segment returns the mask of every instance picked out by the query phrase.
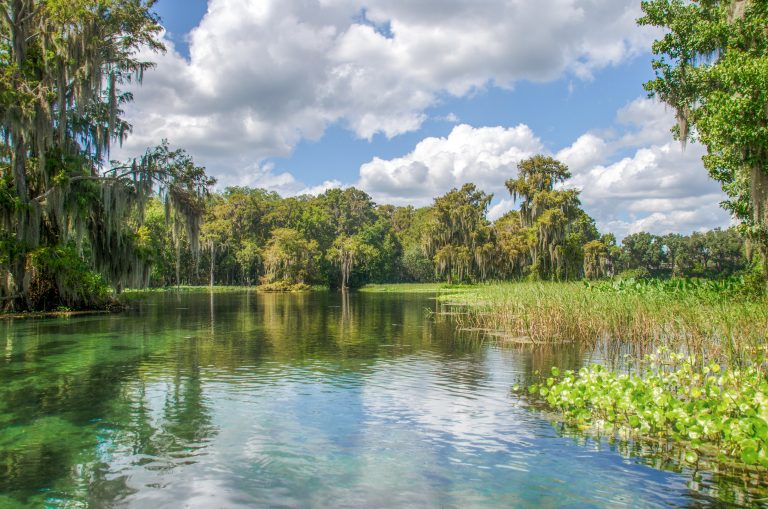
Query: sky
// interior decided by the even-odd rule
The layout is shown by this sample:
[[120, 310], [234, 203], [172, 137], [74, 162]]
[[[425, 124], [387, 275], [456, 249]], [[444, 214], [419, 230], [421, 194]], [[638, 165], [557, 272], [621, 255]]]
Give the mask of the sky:
[[267, 188], [288, 196], [347, 186], [362, 188], [379, 203], [424, 206], [451, 189], [470, 181], [494, 196], [488, 218], [495, 219], [515, 206], [503, 182], [516, 176], [518, 161], [539, 153], [551, 155], [566, 163], [574, 176], [566, 186], [580, 189], [583, 206], [604, 232], [612, 232], [619, 238], [639, 231], [684, 233], [729, 225], [730, 217], [718, 204], [726, 197], [702, 167], [703, 147], [693, 144], [684, 149], [669, 134], [675, 114], [647, 95], [641, 84], [653, 78], [649, 48], [660, 32], [636, 26], [641, 2], [634, 0], [350, 0], [159, 0], [154, 9], [163, 21], [166, 53], [141, 55], [157, 64], [133, 90], [135, 101], [125, 108], [134, 133], [112, 156], [128, 159], [167, 138], [173, 147], [183, 147], [218, 180], [217, 188], [239, 185]]

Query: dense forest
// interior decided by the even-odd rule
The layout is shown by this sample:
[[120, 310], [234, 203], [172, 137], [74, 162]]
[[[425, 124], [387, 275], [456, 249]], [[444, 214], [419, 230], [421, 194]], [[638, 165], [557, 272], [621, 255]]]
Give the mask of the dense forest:
[[744, 241], [735, 229], [657, 236], [642, 232], [627, 236], [619, 246], [613, 234], [600, 234], [593, 219], [581, 208], [576, 189], [560, 189], [559, 184], [567, 184], [568, 168], [550, 157], [538, 156], [519, 163], [519, 176], [506, 182], [511, 194], [517, 198], [521, 206], [493, 222], [486, 219], [491, 196], [470, 183], [436, 198], [431, 206], [420, 208], [375, 204], [366, 193], [356, 188], [332, 189], [320, 195], [283, 198], [266, 190], [235, 187], [210, 195], [201, 226], [201, 255], [196, 261], [183, 231], [176, 231], [165, 220], [164, 206], [156, 199], [147, 206], [146, 221], [138, 230], [137, 241], [153, 268], [147, 284], [157, 287], [181, 284], [260, 285], [265, 289], [279, 290], [318, 285], [352, 287], [370, 283], [443, 281], [453, 283], [526, 279], [556, 280], [597, 279], [629, 271], [636, 276], [721, 277], [743, 270], [748, 265]]

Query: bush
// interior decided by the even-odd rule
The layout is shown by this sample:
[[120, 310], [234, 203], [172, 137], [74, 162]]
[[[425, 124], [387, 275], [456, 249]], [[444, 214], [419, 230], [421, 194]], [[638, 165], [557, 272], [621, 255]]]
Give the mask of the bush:
[[28, 270], [32, 277], [27, 305], [31, 311], [50, 311], [62, 307], [73, 310], [84, 309], [96, 309], [108, 307], [114, 303], [111, 289], [101, 274], [94, 272], [78, 254], [74, 246], [48, 246], [39, 248], [30, 255]]
[[653, 277], [650, 271], [647, 268], [641, 267], [634, 269], [628, 269], [623, 271], [617, 275], [616, 279], [622, 280], [633, 279], [650, 279]]
[[312, 290], [310, 285], [303, 283], [294, 283], [284, 280], [281, 280], [263, 284], [258, 287], [258, 290], [264, 292], [300, 292]]

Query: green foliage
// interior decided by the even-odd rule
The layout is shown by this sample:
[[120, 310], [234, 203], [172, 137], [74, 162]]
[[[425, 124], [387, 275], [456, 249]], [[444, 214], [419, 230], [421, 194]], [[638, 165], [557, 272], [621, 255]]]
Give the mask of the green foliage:
[[303, 292], [311, 290], [311, 286], [303, 282], [293, 283], [287, 280], [277, 280], [277, 281], [265, 283], [259, 286], [259, 291], [266, 292], [276, 292], [280, 293], [287, 292]]
[[[131, 126], [122, 119], [122, 108], [133, 96], [120, 88], [137, 80], [154, 64], [140, 59], [143, 50], [162, 50], [161, 27], [147, 0], [17, 0], [0, 5], [0, 115], [0, 297], [5, 309], [26, 309], [40, 305], [39, 294], [83, 306], [96, 302], [82, 290], [92, 283], [71, 275], [95, 271], [116, 288], [147, 284], [151, 254], [151, 229], [140, 231], [148, 198], [156, 194], [164, 203], [174, 240], [180, 239], [182, 229], [193, 254], [197, 251], [197, 236], [206, 193], [213, 183], [183, 150], [171, 150], [165, 141], [131, 162], [111, 165], [107, 159], [112, 142], [123, 142]], [[77, 256], [65, 256], [57, 250], [73, 245]], [[66, 274], [49, 273], [63, 259], [71, 266], [59, 268]], [[55, 306], [57, 302], [44, 302], [45, 306]]]
[[680, 355], [663, 349], [655, 354], [647, 356], [640, 362], [641, 374], [617, 373], [598, 365], [561, 373], [555, 367], [544, 383], [532, 384], [528, 392], [535, 398], [541, 398], [552, 408], [561, 413], [566, 421], [577, 426], [591, 426], [611, 432], [619, 431], [632, 437], [681, 445], [686, 448], [685, 460], [695, 464], [701, 454], [710, 455], [752, 466], [768, 467], [768, 375], [764, 370], [765, 355], [761, 352], [749, 365], [727, 369], [714, 362], [704, 364], [695, 357]]
[[613, 260], [615, 257], [611, 246], [607, 245], [603, 240], [596, 239], [588, 242], [583, 245], [583, 268], [585, 278], [589, 280], [613, 276], [614, 264]]
[[307, 240], [297, 230], [286, 228], [279, 228], [272, 231], [272, 236], [267, 243], [263, 256], [267, 274], [262, 278], [264, 283], [284, 282], [289, 285], [303, 284], [310, 281], [318, 262], [319, 256], [318, 243], [314, 240]]
[[590, 291], [606, 292], [620, 294], [653, 295], [670, 297], [681, 296], [691, 296], [710, 301], [725, 301], [735, 298], [751, 298], [763, 296], [762, 285], [756, 288], [753, 279], [748, 275], [741, 275], [718, 280], [695, 278], [679, 278], [669, 279], [647, 278], [623, 278], [610, 281], [603, 281], [592, 283], [585, 281], [585, 285]]
[[699, 1], [667, 0], [648, 0], [641, 3], [644, 14], [637, 22], [641, 25], [663, 28], [664, 36], [653, 43], [655, 79], [645, 84], [647, 90], [675, 109], [678, 123], [673, 131], [682, 142], [695, 138], [707, 147], [704, 164], [712, 178], [718, 180], [729, 198], [723, 205], [744, 223], [741, 228], [765, 251], [768, 222], [768, 118], [765, 113], [768, 109], [768, 33], [765, 29], [768, 19], [768, 6], [764, 1], [750, 0]]
[[358, 264], [375, 257], [378, 252], [375, 247], [368, 243], [361, 235], [347, 236], [343, 234], [336, 238], [328, 251], [327, 255], [328, 259], [337, 265], [341, 272], [340, 288], [344, 289], [348, 287], [349, 279], [351, 273], [354, 267]]
[[[581, 277], [583, 269], [583, 245], [597, 238], [598, 234], [593, 220], [580, 208], [579, 192], [571, 189], [555, 189], [556, 185], [564, 183], [571, 175], [566, 165], [548, 156], [537, 155], [518, 163], [518, 178], [507, 180], [506, 185], [515, 200], [520, 199], [519, 228], [507, 232], [506, 255], [515, 257], [514, 265], [531, 265], [527, 272], [535, 279], [572, 279]], [[528, 252], [527, 261], [525, 251], [526, 246]]]
[[438, 276], [446, 278], [449, 284], [456, 278], [459, 282], [466, 280], [487, 279], [494, 256], [494, 244], [490, 224], [485, 216], [492, 197], [477, 189], [474, 184], [466, 184], [460, 189], [453, 189], [443, 196], [436, 198], [429, 212], [429, 219], [422, 237], [424, 252], [433, 260]]
[[72, 245], [67, 246], [48, 246], [39, 248], [32, 252], [29, 260], [30, 266], [29, 271], [33, 276], [33, 282], [30, 289], [29, 298], [32, 309], [44, 311], [57, 310], [64, 305], [68, 309], [88, 309], [102, 307], [112, 301], [112, 292], [104, 277], [90, 268]]
[[[268, 244], [277, 230], [292, 230], [292, 237], [311, 242], [316, 258], [305, 276], [312, 284], [357, 287], [372, 283], [411, 282], [431, 282], [439, 279], [472, 282], [494, 279], [556, 278], [593, 280], [613, 277], [620, 269], [623, 279], [675, 275], [690, 277], [722, 277], [739, 272], [747, 265], [744, 241], [734, 229], [658, 237], [647, 233], [631, 235], [620, 248], [612, 234], [600, 236], [593, 219], [577, 207], [564, 225], [562, 241], [537, 252], [542, 225], [523, 226], [521, 211], [510, 211], [492, 224], [485, 217], [489, 196], [469, 184], [436, 199], [433, 206], [421, 208], [375, 205], [365, 193], [354, 189], [330, 191], [321, 195], [284, 198], [261, 189], [229, 188], [209, 198], [201, 227], [201, 264], [195, 263], [185, 229], [174, 234], [173, 225], [165, 223], [157, 201], [150, 201], [137, 235], [141, 255], [152, 265], [151, 285], [156, 286], [203, 283], [250, 286], [261, 280], [271, 282], [267, 257], [289, 257]], [[551, 252], [563, 263], [558, 267], [541, 258], [536, 266], [532, 253]], [[545, 222], [553, 220], [556, 210], [544, 210], [539, 217]], [[540, 271], [542, 267], [554, 267], [556, 272]]]
[[646, 232], [633, 233], [622, 240], [622, 247], [621, 262], [623, 266], [630, 268], [644, 268], [651, 272], [660, 270], [664, 257], [663, 245], [659, 237]]
[[636, 233], [624, 238], [617, 264], [626, 271], [635, 271], [632, 276], [625, 275], [625, 277], [679, 276], [694, 277], [721, 277], [734, 274], [744, 269], [747, 265], [745, 241], [735, 228], [731, 228], [724, 230], [718, 228], [705, 232], [695, 232], [688, 236], [673, 234], [658, 236], [645, 232]]

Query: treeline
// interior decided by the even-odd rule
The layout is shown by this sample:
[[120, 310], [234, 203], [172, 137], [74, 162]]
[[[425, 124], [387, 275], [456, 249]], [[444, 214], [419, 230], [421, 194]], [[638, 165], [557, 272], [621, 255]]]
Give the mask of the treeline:
[[571, 176], [566, 166], [550, 157], [537, 156], [520, 163], [518, 177], [507, 182], [510, 193], [521, 205], [492, 223], [486, 217], [492, 197], [470, 183], [436, 198], [431, 206], [421, 208], [378, 205], [364, 192], [356, 188], [332, 189], [320, 195], [284, 198], [266, 190], [234, 187], [209, 197], [200, 230], [200, 256], [193, 257], [183, 230], [166, 221], [164, 208], [158, 200], [148, 204], [143, 225], [137, 230], [138, 245], [152, 268], [150, 286], [170, 286], [178, 284], [263, 285], [267, 289], [280, 290], [317, 285], [353, 287], [369, 283], [446, 281], [451, 283], [520, 279], [566, 280], [609, 277], [631, 269], [634, 275], [721, 277], [746, 268], [745, 242], [734, 229], [717, 230], [685, 236], [678, 234], [655, 236], [645, 232], [629, 235], [619, 247], [613, 234], [600, 234], [593, 219], [581, 208], [578, 191], [558, 188]]

